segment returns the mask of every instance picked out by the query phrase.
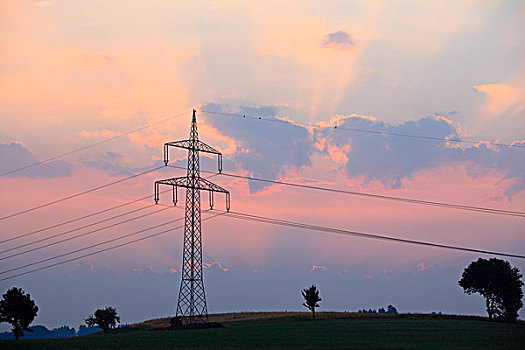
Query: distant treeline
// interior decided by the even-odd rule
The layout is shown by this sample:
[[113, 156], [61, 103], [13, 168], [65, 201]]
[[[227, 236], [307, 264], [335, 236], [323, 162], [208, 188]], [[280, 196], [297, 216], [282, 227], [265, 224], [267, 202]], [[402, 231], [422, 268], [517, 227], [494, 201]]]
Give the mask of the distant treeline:
[[382, 307], [377, 310], [373, 309], [371, 309], [365, 310], [367, 309], [358, 310], [358, 313], [369, 313], [388, 314], [396, 314], [398, 313], [396, 308], [394, 306], [390, 305], [388, 305], [386, 310], [383, 308]]
[[[38, 325], [30, 327], [33, 332], [25, 332], [23, 339], [34, 339], [57, 338], [64, 338], [87, 335], [101, 331], [101, 329], [97, 328], [89, 328], [81, 324], [77, 332], [73, 327], [64, 326], [56, 328], [50, 330], [43, 326]], [[0, 339], [5, 340], [14, 339], [13, 331], [6, 332], [0, 333]]]

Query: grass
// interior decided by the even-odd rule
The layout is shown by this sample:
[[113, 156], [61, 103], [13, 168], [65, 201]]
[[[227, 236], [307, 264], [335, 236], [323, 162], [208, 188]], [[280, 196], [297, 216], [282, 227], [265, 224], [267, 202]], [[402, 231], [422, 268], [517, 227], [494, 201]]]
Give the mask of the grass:
[[196, 349], [303, 349], [307, 348], [316, 349], [338, 348], [343, 349], [517, 349], [525, 348], [525, 324], [503, 324], [488, 322], [479, 318], [423, 315], [368, 315], [344, 313], [319, 313], [319, 319], [313, 322], [308, 319], [308, 315], [301, 313], [245, 313], [241, 314], [225, 314], [213, 316], [210, 319], [222, 317], [224, 327], [216, 328], [173, 331], [162, 329], [165, 319], [152, 320], [129, 328], [114, 330], [107, 335], [97, 334], [76, 338], [14, 341], [0, 341], [0, 348], [5, 349], [15, 348], [24, 349], [46, 348], [59, 349], [149, 349], [153, 348], [168, 349], [173, 348]]

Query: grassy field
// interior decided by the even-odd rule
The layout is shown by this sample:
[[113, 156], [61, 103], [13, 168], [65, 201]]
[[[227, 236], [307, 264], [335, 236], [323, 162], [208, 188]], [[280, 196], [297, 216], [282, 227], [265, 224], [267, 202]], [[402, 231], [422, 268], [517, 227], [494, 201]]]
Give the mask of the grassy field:
[[244, 313], [216, 315], [211, 317], [213, 321], [222, 320], [223, 328], [217, 328], [186, 330], [164, 330], [167, 319], [152, 320], [129, 328], [115, 330], [107, 335], [98, 334], [82, 337], [63, 339], [8, 341], [0, 341], [0, 348], [5, 349], [15, 348], [24, 349], [44, 348], [61, 349], [166, 349], [174, 348], [197, 349], [283, 349], [309, 348], [314, 349], [338, 348], [354, 349], [525, 349], [525, 324], [501, 324], [489, 322], [478, 318], [422, 315], [367, 315], [344, 313], [321, 313], [319, 319], [313, 322], [308, 319], [308, 315], [300, 313]]

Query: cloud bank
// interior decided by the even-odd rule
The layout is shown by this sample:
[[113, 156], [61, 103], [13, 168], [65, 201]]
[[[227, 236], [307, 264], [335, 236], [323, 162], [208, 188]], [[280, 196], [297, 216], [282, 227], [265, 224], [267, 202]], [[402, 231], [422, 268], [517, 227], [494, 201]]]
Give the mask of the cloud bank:
[[[28, 148], [20, 142], [9, 143], [11, 144], [0, 143], [0, 159], [2, 160], [0, 163], [0, 173], [4, 173], [30, 165], [37, 163], [38, 161]], [[13, 178], [18, 177], [35, 178], [52, 178], [67, 177], [71, 176], [73, 169], [71, 164], [62, 160], [56, 160], [50, 162], [16, 172], [6, 175], [8, 177]]]
[[[311, 137], [306, 129], [288, 122], [280, 123], [265, 122], [251, 119], [243, 120], [227, 117], [216, 117], [207, 118], [207, 121], [220, 130], [225, 135], [238, 141], [238, 151], [231, 159], [241, 168], [248, 171], [252, 176], [276, 179], [284, 175], [288, 170], [312, 165], [310, 158], [315, 149]], [[275, 118], [277, 111], [275, 107], [269, 106], [255, 108], [251, 107], [239, 107], [240, 113], [260, 116], [269, 119]], [[216, 112], [231, 112], [221, 105], [209, 103], [203, 106], [204, 110]], [[270, 185], [265, 183], [249, 181], [250, 192], [255, 193]]]
[[[222, 133], [236, 140], [238, 152], [231, 157], [238, 167], [247, 171], [252, 175], [273, 179], [283, 178], [286, 173], [305, 167], [316, 167], [312, 159], [315, 154], [322, 155], [344, 170], [348, 178], [362, 179], [362, 186], [378, 180], [386, 190], [401, 189], [406, 181], [410, 181], [416, 172], [444, 167], [465, 167], [469, 175], [472, 179], [492, 173], [497, 174], [499, 181], [494, 185], [501, 185], [504, 189], [504, 194], [510, 202], [515, 194], [525, 190], [525, 162], [523, 162], [523, 148], [494, 146], [489, 141], [478, 144], [470, 144], [379, 134], [377, 132], [455, 139], [462, 139], [461, 125], [441, 116], [430, 116], [395, 124], [360, 115], [338, 116], [326, 122], [317, 122], [316, 127], [306, 126], [288, 119], [277, 118], [278, 108], [272, 106], [250, 107], [239, 107], [234, 110], [220, 104], [206, 104], [202, 109], [217, 112], [233, 112], [280, 122], [260, 121], [256, 119], [221, 116], [206, 117], [206, 121], [214, 126]], [[250, 192], [255, 193], [270, 185], [251, 182]], [[354, 130], [368, 130], [376, 133], [357, 132]], [[514, 145], [525, 144], [525, 141], [516, 141]]]

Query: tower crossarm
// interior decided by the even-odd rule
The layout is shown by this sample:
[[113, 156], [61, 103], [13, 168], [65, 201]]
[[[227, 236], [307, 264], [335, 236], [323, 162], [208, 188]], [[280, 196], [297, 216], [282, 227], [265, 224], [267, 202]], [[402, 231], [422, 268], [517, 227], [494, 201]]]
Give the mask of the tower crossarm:
[[179, 140], [181, 141], [177, 141], [165, 143], [165, 147], [175, 147], [187, 149], [194, 149], [200, 152], [212, 153], [214, 154], [221, 155], [221, 152], [203, 142], [199, 140]]
[[165, 143], [164, 146], [164, 162], [166, 166], [169, 162], [169, 153], [168, 151], [169, 147], [174, 147], [186, 149], [194, 151], [214, 154], [218, 155], [218, 166], [219, 172], [222, 172], [222, 153], [214, 148], [201, 141], [197, 139], [194, 140], [188, 139], [187, 140], [183, 140]]
[[200, 189], [217, 192], [220, 192], [229, 194], [229, 191], [228, 191], [220, 186], [217, 185], [203, 178], [199, 178], [198, 180], [198, 184], [199, 188]]
[[211, 182], [210, 181], [200, 177], [196, 178], [195, 181], [191, 181], [187, 176], [174, 178], [155, 181], [155, 202], [158, 203], [159, 197], [159, 185], [167, 185], [173, 187], [173, 203], [176, 204], [178, 200], [177, 189], [179, 187], [191, 188], [192, 189], [208, 191], [210, 192], [210, 207], [213, 208], [213, 192], [220, 192], [226, 194], [226, 208], [229, 212], [230, 206], [230, 194], [227, 190], [222, 187]]

